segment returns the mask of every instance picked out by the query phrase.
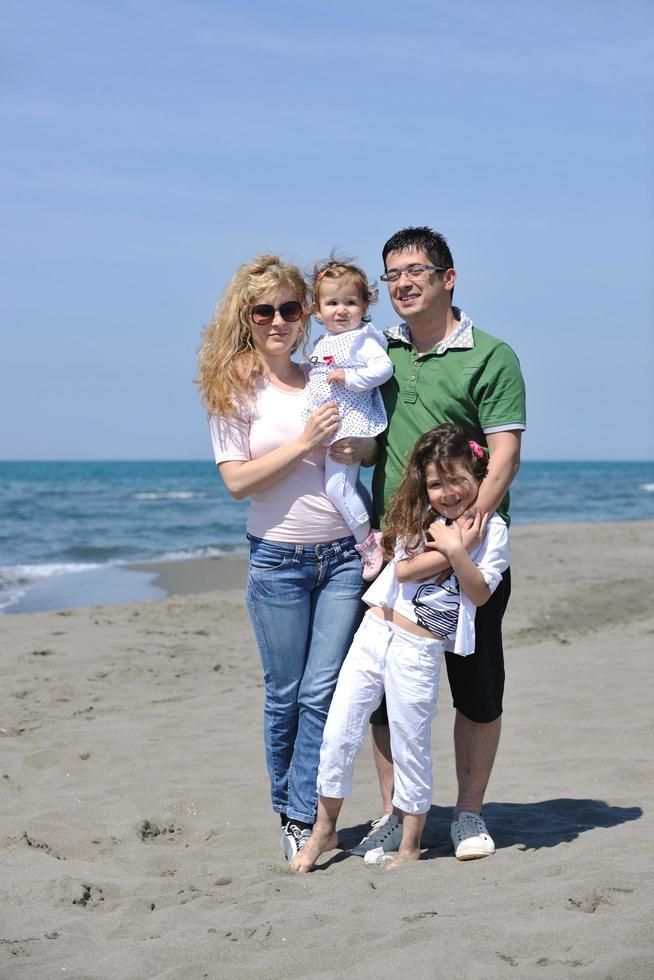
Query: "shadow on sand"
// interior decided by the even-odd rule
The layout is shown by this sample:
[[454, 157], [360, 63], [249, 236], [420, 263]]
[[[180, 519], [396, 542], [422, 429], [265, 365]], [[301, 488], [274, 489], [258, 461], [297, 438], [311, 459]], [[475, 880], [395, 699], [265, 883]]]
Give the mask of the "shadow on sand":
[[[498, 850], [517, 845], [524, 851], [555, 847], [560, 844], [573, 841], [583, 833], [599, 827], [608, 828], [641, 818], [643, 812], [640, 807], [623, 807], [611, 806], [601, 800], [560, 798], [527, 803], [489, 803], [484, 806], [484, 817]], [[431, 806], [423, 836], [423, 846], [429, 853], [423, 853], [423, 860], [452, 855], [450, 835], [451, 808]], [[359, 825], [344, 829], [339, 834], [339, 845], [346, 849], [355, 845], [369, 831], [369, 825]]]

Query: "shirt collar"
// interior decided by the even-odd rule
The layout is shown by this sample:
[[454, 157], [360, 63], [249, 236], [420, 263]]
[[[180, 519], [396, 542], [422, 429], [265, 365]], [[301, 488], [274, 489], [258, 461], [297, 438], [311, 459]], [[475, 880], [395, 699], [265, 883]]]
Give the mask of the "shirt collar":
[[[459, 324], [455, 329], [435, 350], [436, 355], [440, 355], [451, 349], [469, 349], [474, 348], [473, 322], [464, 312], [459, 310]], [[408, 344], [412, 344], [409, 328], [406, 322], [401, 322], [384, 331], [385, 336], [389, 339]]]

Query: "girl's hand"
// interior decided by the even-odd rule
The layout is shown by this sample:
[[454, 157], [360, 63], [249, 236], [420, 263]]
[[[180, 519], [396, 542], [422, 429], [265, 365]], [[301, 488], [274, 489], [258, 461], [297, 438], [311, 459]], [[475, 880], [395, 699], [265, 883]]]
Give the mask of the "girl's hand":
[[328, 371], [326, 378], [327, 383], [335, 383], [344, 386], [346, 378], [344, 369], [336, 369]]
[[461, 529], [456, 522], [447, 525], [439, 521], [434, 521], [427, 530], [432, 539], [435, 548], [448, 558], [457, 551], [463, 549], [463, 542]]
[[328, 402], [319, 407], [309, 418], [303, 430], [302, 439], [308, 451], [324, 444], [326, 439], [335, 433], [340, 423], [340, 418], [337, 405], [333, 402]]
[[468, 553], [470, 553], [480, 546], [484, 536], [488, 519], [488, 514], [481, 515], [480, 510], [476, 510], [463, 515], [456, 521], [461, 529], [463, 545]]

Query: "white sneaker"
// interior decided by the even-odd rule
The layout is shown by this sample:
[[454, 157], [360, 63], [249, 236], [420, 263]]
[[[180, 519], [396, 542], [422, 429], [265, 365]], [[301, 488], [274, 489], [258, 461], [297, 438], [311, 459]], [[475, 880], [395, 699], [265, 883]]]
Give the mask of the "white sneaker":
[[373, 849], [380, 848], [385, 852], [394, 852], [398, 851], [401, 843], [403, 827], [399, 817], [392, 813], [386, 813], [373, 821], [370, 832], [363, 838], [359, 844], [350, 849], [349, 853], [359, 856], [363, 856]]
[[453, 820], [451, 826], [451, 836], [455, 852], [455, 857], [459, 860], [470, 860], [482, 858], [493, 855], [495, 851], [495, 845], [487, 830], [485, 823], [481, 815], [470, 811], [461, 811], [457, 819]]

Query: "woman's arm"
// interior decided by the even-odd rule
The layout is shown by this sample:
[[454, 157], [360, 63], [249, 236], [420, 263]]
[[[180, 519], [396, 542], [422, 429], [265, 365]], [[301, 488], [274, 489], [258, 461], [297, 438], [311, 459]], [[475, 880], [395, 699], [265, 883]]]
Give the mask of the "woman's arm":
[[235, 499], [239, 500], [272, 486], [289, 473], [299, 460], [305, 457], [309, 451], [323, 444], [327, 438], [335, 432], [340, 422], [337, 405], [331, 402], [323, 405], [313, 413], [307, 422], [301, 435], [292, 441], [273, 450], [256, 459], [248, 460], [227, 460], [218, 464], [220, 472], [228, 491]]

